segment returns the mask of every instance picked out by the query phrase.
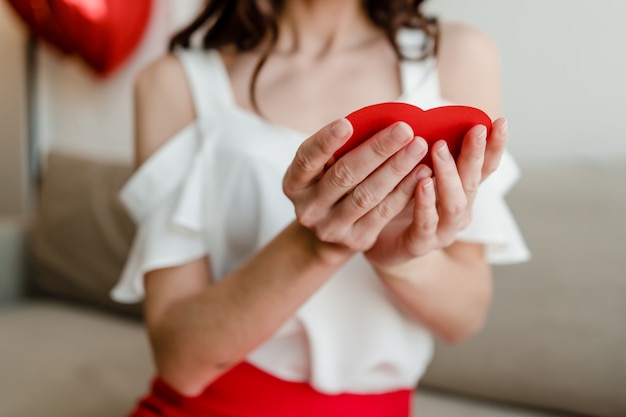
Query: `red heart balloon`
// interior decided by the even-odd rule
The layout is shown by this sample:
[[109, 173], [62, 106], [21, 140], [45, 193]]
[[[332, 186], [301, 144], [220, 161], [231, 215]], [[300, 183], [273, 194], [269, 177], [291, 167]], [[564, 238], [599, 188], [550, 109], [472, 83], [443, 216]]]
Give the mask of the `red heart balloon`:
[[[407, 103], [395, 102], [387, 102], [368, 106], [351, 113], [346, 118], [352, 123], [354, 130], [352, 136], [334, 155], [337, 159], [381, 130], [398, 121], [404, 121], [412, 127], [415, 135], [424, 138], [430, 147], [437, 141], [442, 139], [446, 141], [452, 155], [456, 159], [460, 152], [463, 139], [468, 130], [477, 125], [484, 125], [490, 132], [492, 123], [488, 115], [476, 108], [467, 106], [443, 106], [424, 111], [418, 107]], [[429, 152], [421, 162], [432, 168], [432, 160]]]
[[141, 39], [147, 26], [152, 9], [152, 0], [7, 0], [26, 24], [32, 34], [53, 45], [65, 54], [77, 54], [94, 70], [101, 75], [108, 75], [117, 69], [132, 53]]

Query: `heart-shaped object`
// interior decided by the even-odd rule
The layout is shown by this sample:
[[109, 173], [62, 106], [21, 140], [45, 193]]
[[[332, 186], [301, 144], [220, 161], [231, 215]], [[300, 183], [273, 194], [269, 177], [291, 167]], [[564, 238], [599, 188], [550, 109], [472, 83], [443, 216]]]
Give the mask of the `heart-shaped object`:
[[139, 43], [148, 24], [152, 8], [152, 0], [7, 0], [26, 24], [33, 35], [53, 45], [65, 54], [77, 54], [97, 73], [104, 76], [114, 72], [131, 54]]
[[[397, 102], [385, 102], [364, 107], [346, 116], [353, 126], [354, 131], [351, 137], [334, 155], [337, 159], [366, 140], [385, 128], [396, 122], [403, 121], [411, 126], [415, 135], [424, 138], [430, 147], [439, 140], [445, 140], [455, 160], [460, 152], [463, 139], [469, 129], [476, 125], [484, 125], [490, 132], [492, 123], [488, 115], [481, 110], [473, 107], [452, 105], [434, 108], [425, 111], [418, 107], [407, 103]], [[432, 160], [430, 151], [421, 162], [432, 168]]]

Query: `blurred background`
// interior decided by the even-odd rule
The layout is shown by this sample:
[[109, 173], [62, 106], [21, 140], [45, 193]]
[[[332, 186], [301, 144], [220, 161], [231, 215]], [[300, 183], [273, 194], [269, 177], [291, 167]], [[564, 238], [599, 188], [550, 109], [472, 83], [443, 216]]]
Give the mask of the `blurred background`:
[[[495, 300], [486, 329], [478, 338], [458, 347], [438, 346], [436, 358], [418, 393], [418, 416], [626, 416], [626, 157], [626, 55], [624, 51], [626, 2], [615, 0], [580, 1], [429, 0], [427, 10], [445, 20], [460, 20], [477, 26], [492, 37], [501, 54], [504, 86], [504, 106], [511, 133], [510, 149], [523, 171], [508, 200], [532, 251], [532, 261], [518, 266], [495, 266]], [[102, 4], [150, 6], [148, 11], [134, 10], [140, 35], [135, 42], [123, 38], [130, 51], [106, 75], [77, 57], [63, 54], [43, 42], [34, 42], [9, 0], [0, 1], [0, 416], [62, 415], [68, 417], [121, 415], [145, 388], [152, 371], [137, 306], [123, 308], [108, 301], [108, 291], [116, 280], [135, 229], [116, 200], [117, 190], [129, 175], [132, 156], [132, 80], [139, 69], [164, 52], [169, 35], [191, 18], [202, 1], [161, 0], [128, 2], [110, 0], [60, 1], [69, 5], [87, 4], [89, 13], [102, 13]], [[44, 6], [50, 2], [28, 1], [21, 4]]]
[[[626, 157], [626, 125], [623, 121], [626, 104], [626, 83], [622, 80], [626, 70], [626, 56], [623, 52], [626, 33], [622, 21], [626, 14], [626, 3], [614, 0], [601, 0], [593, 2], [558, 0], [549, 1], [529, 0], [523, 2], [431, 0], [425, 9], [444, 19], [470, 22], [486, 32], [495, 40], [501, 54], [504, 79], [505, 114], [509, 118], [512, 133], [511, 150], [522, 164], [549, 163], [557, 161], [616, 159]], [[188, 0], [172, 7], [169, 0], [155, 1], [156, 7], [143, 40], [113, 76], [103, 80], [88, 72], [78, 60], [65, 57], [47, 48], [38, 48], [34, 53], [37, 64], [33, 78], [38, 83], [34, 99], [34, 136], [44, 152], [51, 147], [117, 160], [128, 161], [132, 152], [130, 99], [127, 88], [137, 70], [162, 52], [168, 35], [192, 15], [200, 1]], [[0, 200], [0, 212], [7, 214], [18, 212], [23, 208], [27, 126], [28, 113], [26, 88], [27, 66], [26, 34], [5, 1], [0, 10], [0, 50], [3, 56], [0, 71], [0, 120], [2, 128], [0, 163], [3, 190], [8, 190]], [[88, 96], [90, 106], [83, 105]]]
[[520, 162], [526, 164], [595, 160], [614, 160], [626, 157], [626, 125], [623, 121], [626, 110], [626, 83], [624, 79], [626, 68], [626, 55], [623, 51], [626, 38], [626, 30], [621, 22], [626, 18], [626, 2], [615, 0], [600, 0], [591, 2], [576, 0], [537, 0], [515, 1], [481, 0], [468, 1], [446, 0], [431, 0], [428, 9], [448, 19], [470, 22], [491, 35], [501, 53], [504, 81], [504, 99], [506, 116], [510, 118], [512, 134], [511, 149]]

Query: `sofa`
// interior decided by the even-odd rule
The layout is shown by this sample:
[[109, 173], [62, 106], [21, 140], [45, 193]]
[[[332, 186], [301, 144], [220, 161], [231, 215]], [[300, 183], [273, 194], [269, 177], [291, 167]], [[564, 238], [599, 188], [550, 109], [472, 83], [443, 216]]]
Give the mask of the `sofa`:
[[[626, 416], [626, 223], [622, 220], [626, 210], [626, 161], [590, 161], [522, 166], [523, 176], [508, 199], [534, 257], [523, 264], [494, 266], [495, 297], [485, 328], [475, 338], [454, 347], [438, 342], [434, 360], [415, 392], [414, 415], [432, 417]], [[125, 163], [96, 161], [84, 156], [53, 152], [48, 155], [45, 172], [38, 187], [34, 214], [23, 229], [0, 226], [1, 303], [0, 308], [0, 417], [106, 417], [123, 416], [145, 392], [153, 375], [153, 367], [139, 305], [118, 305], [107, 296], [121, 269], [135, 228], [115, 196], [132, 170]]]

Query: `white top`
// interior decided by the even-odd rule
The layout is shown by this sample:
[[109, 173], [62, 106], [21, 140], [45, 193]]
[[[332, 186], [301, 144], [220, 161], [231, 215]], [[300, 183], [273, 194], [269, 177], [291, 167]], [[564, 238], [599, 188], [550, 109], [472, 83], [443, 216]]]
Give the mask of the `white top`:
[[[209, 254], [215, 280], [222, 278], [265, 244], [294, 219], [294, 207], [282, 191], [282, 178], [299, 145], [308, 135], [272, 124], [253, 113], [236, 107], [226, 70], [217, 51], [184, 50], [178, 52], [194, 94], [197, 120], [175, 135], [141, 166], [122, 189], [121, 199], [138, 225], [138, 231], [120, 280], [111, 294], [119, 302], [138, 302], [144, 295], [143, 276], [148, 270], [179, 265]], [[428, 330], [410, 319], [398, 308], [363, 256], [355, 256], [300, 308], [272, 337], [248, 356], [247, 360], [262, 369], [286, 380], [310, 382], [318, 390], [329, 393], [346, 392], [369, 393], [414, 387], [426, 368], [433, 353], [433, 337]], [[482, 184], [476, 199], [473, 223], [458, 236], [461, 240], [485, 243], [488, 260], [493, 263], [508, 263], [527, 260], [529, 253], [503, 198], [518, 176], [518, 169], [507, 153], [499, 169]], [[447, 104], [440, 96], [435, 60], [402, 63], [403, 95], [398, 99], [426, 109]]]

